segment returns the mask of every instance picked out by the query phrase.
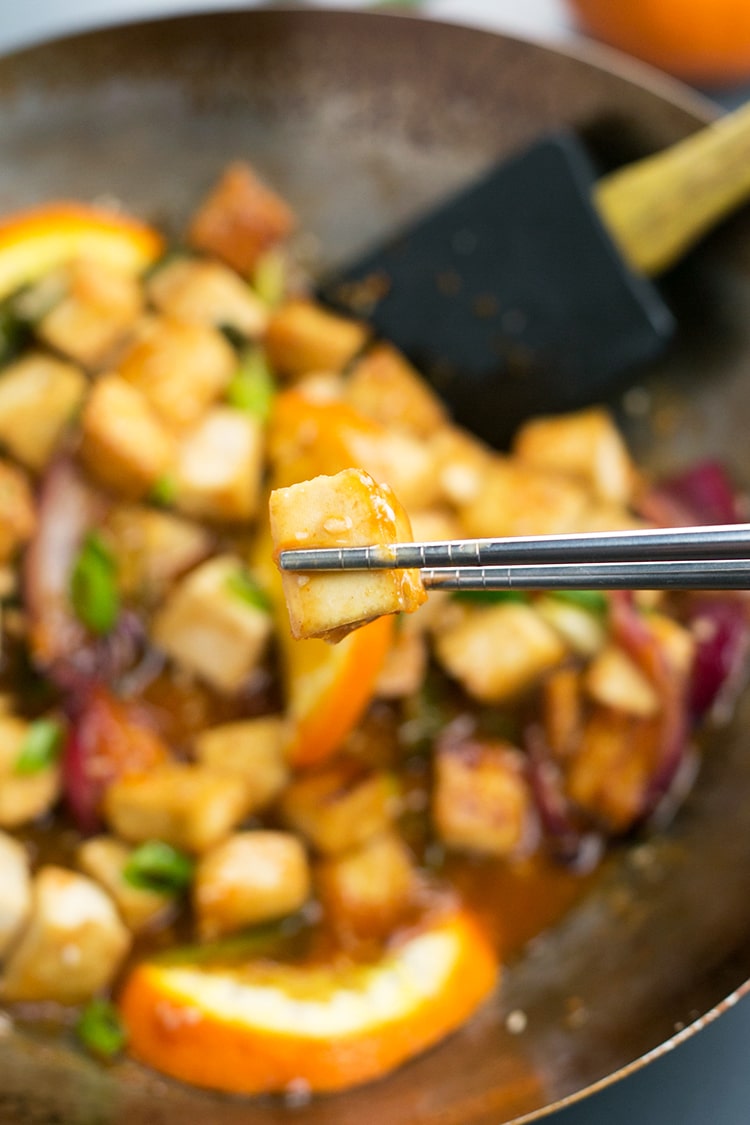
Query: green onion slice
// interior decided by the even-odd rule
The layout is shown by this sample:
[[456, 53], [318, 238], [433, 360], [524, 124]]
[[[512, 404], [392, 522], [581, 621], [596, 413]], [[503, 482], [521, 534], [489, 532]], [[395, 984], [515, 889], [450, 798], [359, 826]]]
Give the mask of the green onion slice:
[[264, 424], [270, 415], [275, 389], [274, 377], [261, 348], [249, 348], [242, 353], [239, 365], [231, 380], [227, 389], [227, 400], [230, 405], [252, 415]]
[[529, 598], [524, 592], [513, 590], [461, 590], [453, 592], [451, 596], [454, 600], [467, 604], [484, 605], [496, 605], [504, 603], [527, 603]]
[[162, 840], [148, 841], [134, 849], [123, 869], [123, 879], [135, 888], [163, 894], [178, 894], [187, 888], [191, 881], [194, 869], [193, 859]]
[[122, 1051], [127, 1041], [127, 1035], [118, 1011], [112, 1003], [106, 1000], [98, 998], [90, 1001], [83, 1011], [76, 1025], [76, 1033], [80, 1041], [94, 1054], [101, 1058], [112, 1059]]
[[229, 592], [254, 608], [268, 613], [271, 607], [268, 597], [261, 587], [245, 569], [239, 569], [226, 578], [226, 586]]
[[575, 606], [594, 614], [604, 616], [608, 610], [609, 603], [605, 594], [599, 591], [577, 590], [558, 590], [550, 591], [548, 596]]
[[86, 538], [79, 552], [71, 574], [70, 593], [74, 610], [80, 621], [94, 634], [103, 635], [111, 631], [116, 622], [119, 612], [119, 599], [116, 581], [116, 563], [111, 553], [99, 535], [92, 532]]
[[15, 774], [30, 775], [43, 771], [53, 765], [58, 759], [62, 745], [63, 731], [61, 724], [54, 719], [42, 718], [31, 723], [15, 764]]

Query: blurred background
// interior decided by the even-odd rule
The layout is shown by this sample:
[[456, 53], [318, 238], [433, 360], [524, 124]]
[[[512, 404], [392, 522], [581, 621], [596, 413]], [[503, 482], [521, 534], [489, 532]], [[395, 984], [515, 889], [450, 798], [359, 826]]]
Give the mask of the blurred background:
[[[427, 17], [477, 25], [578, 50], [591, 37], [630, 53], [700, 89], [729, 110], [750, 96], [750, 0], [433, 0], [400, 4], [337, 3], [321, 0], [317, 6], [345, 8], [409, 8]], [[550, 1119], [550, 1125], [666, 1125], [746, 1125], [750, 1120], [750, 998], [745, 999], [700, 1033], [648, 1067]], [[0, 52], [4, 53], [41, 40], [97, 26], [171, 14], [255, 6], [251, 0], [36, 0], [22, 5], [5, 0], [0, 5]]]

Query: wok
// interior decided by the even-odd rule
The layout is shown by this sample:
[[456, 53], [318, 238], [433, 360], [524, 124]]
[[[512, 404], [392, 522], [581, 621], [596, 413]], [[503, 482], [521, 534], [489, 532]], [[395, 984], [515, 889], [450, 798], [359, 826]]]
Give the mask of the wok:
[[[569, 123], [583, 131], [603, 169], [675, 141], [708, 119], [711, 108], [676, 85], [611, 54], [564, 54], [493, 34], [395, 16], [278, 9], [174, 19], [98, 32], [35, 48], [0, 61], [0, 211], [55, 197], [117, 196], [130, 208], [176, 230], [226, 160], [248, 156], [292, 203], [321, 246], [322, 265], [359, 251], [367, 242], [545, 129]], [[7, 1033], [0, 1049], [0, 1121], [11, 1123], [195, 1125], [348, 1125], [354, 1123], [494, 1125], [536, 1115], [622, 1073], [699, 1026], [747, 990], [750, 973], [750, 757], [746, 748], [750, 709], [745, 699], [729, 727], [707, 732], [700, 780], [674, 823], [658, 836], [624, 846], [567, 918], [507, 969], [500, 997], [460, 1033], [383, 1082], [291, 1109], [280, 1100], [241, 1101], [188, 1090], [126, 1062], [104, 1069], [58, 1041]], [[658, 369], [643, 374], [652, 408], [629, 418], [628, 431], [637, 455], [656, 468], [676, 467], [695, 457], [720, 454], [740, 481], [750, 482], [750, 378], [750, 218], [745, 214], [718, 231], [664, 283], [682, 328], [676, 347]], [[513, 1036], [506, 1026], [507, 1014], [524, 1011], [527, 1029]]]

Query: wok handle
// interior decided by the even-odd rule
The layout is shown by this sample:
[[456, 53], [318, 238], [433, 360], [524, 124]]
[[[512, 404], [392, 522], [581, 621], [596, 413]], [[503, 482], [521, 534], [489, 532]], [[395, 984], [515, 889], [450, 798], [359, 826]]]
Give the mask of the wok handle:
[[594, 200], [601, 218], [630, 265], [648, 275], [657, 275], [678, 260], [687, 249], [722, 218], [750, 197], [750, 107], [749, 103], [666, 150], [618, 170], [602, 178], [594, 188]]

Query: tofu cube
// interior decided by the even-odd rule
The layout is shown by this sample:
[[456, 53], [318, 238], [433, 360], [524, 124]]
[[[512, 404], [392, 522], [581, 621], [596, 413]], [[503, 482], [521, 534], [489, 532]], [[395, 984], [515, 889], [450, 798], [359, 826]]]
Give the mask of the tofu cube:
[[338, 857], [322, 861], [317, 868], [317, 882], [323, 904], [340, 932], [350, 933], [359, 938], [375, 938], [385, 936], [394, 929], [418, 898], [420, 883], [410, 852], [396, 832], [387, 831], [370, 839], [360, 848]]
[[118, 375], [144, 395], [162, 422], [171, 429], [184, 429], [195, 425], [207, 410], [225, 391], [237, 365], [235, 352], [219, 331], [206, 324], [190, 323], [172, 318], [154, 316], [141, 320], [131, 344], [117, 364]]
[[161, 840], [179, 849], [194, 853], [203, 853], [219, 843], [247, 816], [248, 806], [246, 789], [241, 779], [231, 774], [201, 766], [182, 764], [167, 764], [153, 768], [147, 773], [122, 777], [108, 787], [104, 800], [104, 817], [116, 834], [131, 843], [138, 844], [155, 839]]
[[660, 719], [644, 719], [608, 708], [597, 708], [587, 721], [579, 744], [567, 767], [566, 776], [566, 792], [574, 803], [611, 832], [623, 832], [630, 828], [644, 811], [650, 780], [659, 763], [662, 725]]
[[344, 369], [363, 348], [369, 336], [369, 329], [362, 322], [339, 316], [308, 300], [295, 299], [287, 302], [271, 313], [265, 338], [266, 350], [271, 367], [280, 374], [292, 378], [300, 378], [312, 372], [338, 372]]
[[580, 743], [584, 720], [584, 699], [581, 669], [571, 666], [566, 666], [556, 671], [545, 679], [542, 692], [544, 731], [547, 744], [553, 756], [561, 761], [569, 759], [577, 750]]
[[160, 267], [147, 282], [146, 289], [149, 299], [160, 312], [176, 319], [209, 325], [219, 328], [228, 327], [250, 339], [259, 338], [264, 332], [268, 318], [267, 308], [237, 273], [216, 261], [180, 258]]
[[175, 911], [175, 896], [134, 886], [125, 879], [124, 871], [133, 850], [121, 841], [109, 836], [97, 836], [84, 841], [78, 850], [77, 861], [82, 870], [110, 895], [128, 929], [133, 932], [140, 932], [167, 923]]
[[228, 407], [217, 406], [208, 410], [197, 426], [182, 437], [178, 446], [175, 474], [175, 503], [185, 514], [217, 521], [246, 521], [257, 514], [260, 502], [263, 469], [264, 437], [261, 422], [248, 413]]
[[131, 274], [125, 273], [99, 261], [75, 260], [66, 269], [66, 294], [40, 319], [36, 332], [42, 341], [67, 357], [96, 371], [109, 362], [134, 326], [142, 310], [143, 296], [139, 280]]
[[266, 807], [282, 792], [289, 778], [289, 769], [285, 756], [287, 734], [286, 723], [278, 715], [253, 719], [241, 720], [202, 730], [194, 739], [194, 750], [198, 763], [214, 770], [225, 771], [241, 779], [246, 788], [248, 813], [253, 813]]
[[[275, 550], [306, 548], [384, 545], [411, 540], [411, 531], [407, 515], [388, 485], [379, 485], [364, 471], [349, 468], [331, 477], [324, 476], [272, 492], [270, 499], [271, 532]], [[310, 574], [282, 571], [282, 580], [293, 636], [298, 639], [316, 637], [338, 639], [353, 629], [384, 614], [414, 611], [426, 598], [419, 570], [386, 570]]]
[[304, 848], [296, 837], [287, 832], [256, 830], [234, 834], [202, 857], [197, 867], [193, 889], [193, 903], [200, 935], [205, 939], [213, 939], [259, 923], [282, 917], [301, 908], [310, 896], [311, 884], [309, 865]]
[[130, 934], [119, 917], [111, 899], [96, 883], [84, 876], [56, 866], [44, 866], [33, 881], [31, 909], [27, 923], [5, 964], [4, 974], [0, 980], [0, 996], [7, 1001], [56, 1001], [63, 1004], [76, 1004], [88, 999], [111, 982], [130, 946]]
[[288, 826], [306, 838], [319, 851], [328, 855], [337, 855], [359, 847], [372, 837], [387, 830], [398, 812], [400, 802], [395, 780], [389, 773], [378, 771], [367, 772], [352, 761], [338, 761], [332, 765], [298, 778], [289, 785], [281, 799], [282, 818]]
[[159, 480], [172, 472], [175, 458], [175, 445], [171, 435], [152, 409], [146, 396], [116, 374], [107, 374], [95, 382], [82, 414], [80, 455], [87, 468], [97, 480], [120, 495], [132, 499], [144, 498]]
[[375, 693], [379, 698], [390, 699], [399, 699], [413, 694], [419, 689], [424, 680], [428, 658], [426, 639], [421, 630], [407, 628], [402, 623], [397, 632], [377, 681]]
[[495, 457], [492, 450], [469, 432], [453, 426], [446, 426], [437, 431], [429, 442], [436, 468], [436, 478], [443, 500], [449, 504], [461, 508], [472, 502], [482, 490], [485, 476]]
[[236, 162], [228, 166], [218, 182], [194, 215], [189, 225], [188, 242], [191, 247], [220, 259], [245, 276], [249, 276], [263, 255], [290, 234], [296, 225], [293, 213], [287, 205], [278, 195], [265, 185], [246, 163]]
[[220, 556], [209, 560], [192, 571], [175, 586], [153, 619], [152, 640], [184, 670], [198, 676], [220, 692], [231, 694], [238, 690], [262, 658], [272, 631], [272, 622], [268, 611], [244, 597], [241, 584], [244, 571], [239, 560], [232, 556]]
[[637, 478], [634, 467], [625, 444], [608, 411], [603, 408], [593, 408], [561, 416], [535, 418], [525, 423], [518, 432], [513, 443], [513, 452], [524, 462], [556, 472], [572, 474], [583, 479], [599, 499], [616, 504], [626, 505], [631, 498]]
[[563, 598], [552, 595], [543, 595], [535, 600], [534, 607], [537, 612], [550, 627], [558, 633], [575, 654], [585, 659], [594, 657], [604, 646], [607, 636], [606, 622], [603, 616]]
[[0, 961], [4, 959], [19, 934], [29, 915], [31, 907], [31, 880], [28, 857], [23, 846], [7, 833], [0, 832]]
[[176, 579], [203, 560], [210, 552], [213, 545], [212, 536], [203, 526], [170, 513], [145, 506], [130, 504], [117, 504], [106, 515], [102, 528], [103, 535], [117, 562], [118, 586], [124, 595], [151, 602], [161, 598]]
[[444, 669], [459, 682], [472, 697], [482, 702], [497, 703], [510, 699], [528, 689], [563, 661], [567, 653], [567, 647], [559, 635], [545, 623], [533, 607], [518, 603], [501, 603], [495, 606], [466, 608], [455, 623], [441, 629], [435, 639], [435, 651]]
[[386, 343], [378, 343], [357, 360], [346, 383], [345, 398], [355, 408], [388, 428], [394, 427], [421, 439], [427, 438], [448, 422], [443, 404], [416, 370], [396, 348]]
[[16, 769], [18, 761], [30, 732], [32, 724], [10, 714], [1, 714], [0, 719], [0, 828], [11, 829], [33, 822], [48, 812], [58, 800], [60, 793], [60, 770], [56, 763], [29, 773], [17, 773]]
[[493, 537], [568, 533], [578, 529], [590, 503], [591, 495], [585, 483], [550, 470], [496, 455], [483, 475], [477, 493], [464, 504], [458, 504], [458, 513], [467, 535], [479, 537]]
[[0, 458], [0, 565], [10, 560], [19, 548], [29, 540], [35, 529], [36, 521], [33, 494], [26, 474], [21, 469]]
[[660, 698], [654, 686], [627, 653], [616, 644], [608, 644], [598, 654], [586, 669], [584, 682], [587, 693], [597, 703], [635, 716], [651, 717], [660, 713], [662, 707]]
[[0, 374], [0, 441], [11, 454], [27, 468], [38, 472], [46, 465], [70, 422], [83, 400], [88, 381], [79, 367], [40, 352], [31, 352], [4, 368]]
[[407, 511], [429, 507], [440, 499], [440, 489], [435, 459], [429, 444], [406, 433], [383, 428], [374, 440], [357, 441], [356, 436], [353, 441], [353, 451], [356, 456], [356, 463], [369, 473], [376, 481], [386, 483], [396, 494]]
[[523, 756], [508, 743], [473, 739], [452, 740], [449, 734], [438, 747], [435, 762], [435, 776], [432, 811], [436, 833], [442, 842], [450, 848], [501, 857], [508, 857], [524, 851], [532, 841], [534, 828], [533, 803], [529, 786], [525, 778]]

